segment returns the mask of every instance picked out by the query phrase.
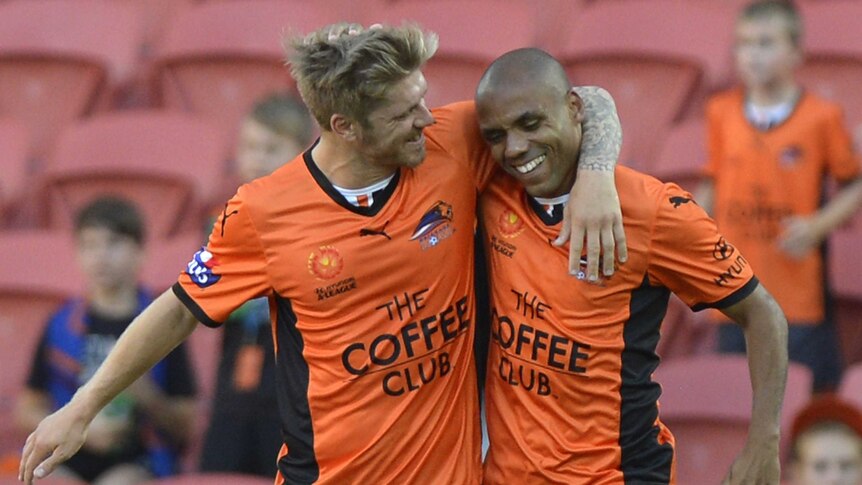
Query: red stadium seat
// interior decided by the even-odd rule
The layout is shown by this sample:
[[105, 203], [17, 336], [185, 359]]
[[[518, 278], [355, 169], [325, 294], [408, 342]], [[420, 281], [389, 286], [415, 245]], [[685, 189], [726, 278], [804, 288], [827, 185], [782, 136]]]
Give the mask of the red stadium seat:
[[6, 211], [10, 209], [10, 205], [16, 202], [23, 196], [29, 176], [28, 143], [28, 132], [24, 125], [16, 120], [9, 118], [1, 118], [0, 123], [0, 174], [0, 222], [5, 218]]
[[26, 436], [16, 430], [12, 416], [16, 395], [24, 385], [39, 338], [49, 317], [64, 300], [80, 291], [79, 285], [81, 278], [77, 268], [71, 238], [66, 233], [15, 231], [0, 234], [0, 354], [3, 360], [3, 370], [0, 374], [0, 453], [18, 451]]
[[666, 182], [674, 182], [690, 192], [695, 191], [702, 177], [703, 166], [707, 159], [705, 125], [702, 119], [684, 121], [671, 127], [660, 148], [654, 164], [648, 171], [652, 175]]
[[554, 52], [566, 67], [574, 83], [582, 85], [598, 85], [607, 89], [615, 98], [625, 132], [624, 145], [630, 145], [636, 159], [623, 161], [640, 169], [649, 169], [668, 127], [683, 114], [688, 104], [707, 88], [724, 82], [730, 61], [730, 49], [733, 26], [733, 12], [712, 4], [679, 2], [672, 0], [630, 0], [611, 2], [594, 2], [566, 22], [570, 26]]
[[147, 242], [145, 259], [147, 263], [142, 269], [142, 280], [145, 285], [155, 291], [161, 292], [167, 289], [176, 282], [180, 273], [185, 270], [187, 264], [193, 256], [207, 241], [202, 228], [198, 231], [190, 231], [172, 238], [151, 240]]
[[[661, 408], [660, 418], [670, 429], [676, 439], [677, 480], [682, 484], [719, 483], [744, 445], [751, 414], [751, 385], [746, 357], [713, 355], [669, 361], [659, 366], [654, 379], [662, 385]], [[785, 439], [793, 417], [810, 399], [811, 378], [809, 370], [797, 364], [790, 364], [781, 421]]]
[[862, 32], [859, 28], [858, 20], [862, 17], [862, 4], [856, 1], [834, 0], [835, 1], [809, 2], [801, 6], [805, 30], [803, 42], [806, 59], [798, 74], [800, 80], [806, 87], [823, 96], [841, 104], [851, 125], [859, 125], [862, 121], [862, 94], [858, 88], [862, 83]]
[[153, 111], [149, 112], [126, 112], [103, 115], [70, 127], [59, 138], [56, 151], [45, 168], [43, 194], [48, 222], [51, 227], [68, 228], [80, 208], [98, 195], [112, 193], [127, 197], [138, 205], [142, 211], [149, 234], [154, 237], [163, 237], [171, 234], [182, 224], [189, 230], [198, 231], [201, 223], [183, 216], [198, 213], [196, 206], [201, 200], [208, 200], [208, 192], [216, 186], [224, 171], [218, 130], [206, 122], [186, 114]]
[[846, 226], [833, 233], [829, 243], [829, 271], [836, 325], [844, 359], [847, 364], [862, 362], [862, 306], [862, 261], [859, 256], [859, 249], [862, 245], [862, 217], [857, 217]]
[[272, 485], [274, 479], [248, 475], [234, 474], [210, 473], [191, 473], [146, 482], [142, 485], [209, 485], [213, 484], [236, 485]]
[[308, 32], [333, 22], [350, 19], [349, 15], [331, 8], [329, 4], [321, 2], [288, 2], [281, 0], [236, 0], [201, 4], [180, 12], [171, 23], [155, 59], [155, 86], [165, 106], [191, 111], [212, 119], [221, 128], [226, 141], [226, 149], [231, 149], [240, 119], [249, 111], [255, 101], [272, 92], [292, 88], [293, 82], [286, 66], [282, 38], [285, 34]]
[[[450, 102], [473, 98], [478, 81], [490, 62], [500, 55], [513, 49], [535, 45], [535, 24], [533, 6], [523, 1], [476, 0], [472, 1], [438, 0], [433, 2], [410, 0], [387, 4], [372, 17], [372, 21], [399, 25], [404, 20], [415, 21], [424, 28], [436, 32], [439, 36], [439, 49], [423, 70], [428, 82], [428, 92], [425, 99], [430, 108]], [[489, 13], [493, 11], [493, 21], [489, 21]]]
[[862, 364], [858, 363], [847, 368], [843, 377], [839, 390], [839, 395], [849, 402], [862, 409]]
[[0, 116], [13, 116], [26, 122], [33, 135], [31, 153], [38, 158], [45, 157], [59, 129], [73, 120], [91, 113], [110, 86], [128, 76], [136, 58], [139, 32], [135, 10], [124, 5], [97, 0], [20, 0], [0, 3]]
[[716, 345], [717, 327], [706, 312], [694, 312], [676, 296], [672, 295], [670, 299], [667, 311], [661, 327], [661, 338], [657, 348], [657, 352], [663, 362], [673, 359], [684, 358], [690, 358], [697, 355], [703, 355], [713, 353]]

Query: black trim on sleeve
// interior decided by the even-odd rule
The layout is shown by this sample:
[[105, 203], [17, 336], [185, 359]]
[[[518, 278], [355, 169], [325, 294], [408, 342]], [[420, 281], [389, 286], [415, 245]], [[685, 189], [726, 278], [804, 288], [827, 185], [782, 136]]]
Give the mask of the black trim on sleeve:
[[186, 307], [195, 317], [199, 322], [208, 327], [215, 328], [220, 327], [223, 322], [218, 322], [210, 318], [200, 307], [187, 293], [178, 281], [171, 287], [173, 292]]
[[733, 305], [741, 301], [751, 294], [759, 285], [759, 281], [756, 276], [752, 276], [752, 278], [744, 285], [726, 297], [716, 302], [710, 303], [699, 303], [691, 307], [692, 310], [696, 312], [708, 308], [723, 309]]

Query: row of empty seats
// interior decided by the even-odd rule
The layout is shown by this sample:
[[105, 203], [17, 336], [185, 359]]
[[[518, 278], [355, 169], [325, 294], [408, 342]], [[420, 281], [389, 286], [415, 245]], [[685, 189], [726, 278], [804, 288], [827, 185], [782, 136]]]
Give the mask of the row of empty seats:
[[[23, 119], [31, 132], [30, 157], [45, 158], [61, 127], [74, 119], [117, 106], [124, 91], [146, 88], [145, 105], [185, 110], [205, 116], [219, 128], [226, 148], [230, 147], [238, 118], [264, 93], [294, 88], [284, 62], [281, 40], [285, 34], [302, 33], [337, 20], [399, 23], [409, 18], [440, 34], [440, 50], [427, 67], [429, 106], [471, 97], [478, 77], [491, 59], [514, 47], [542, 45], [565, 63], [575, 84], [600, 84], [614, 95], [627, 130], [626, 147], [631, 159], [648, 166], [657, 156], [660, 141], [671, 123], [700, 112], [705, 95], [728, 84], [732, 77], [732, 42], [734, 17], [741, 2], [712, 2], [688, 0], [616, 0], [607, 2], [499, 0], [374, 1], [366, 2], [292, 0], [228, 0], [201, 2], [151, 2], [111, 0], [7, 0], [0, 5], [0, 115]], [[862, 15], [862, 4], [852, 0], [803, 2], [807, 61], [800, 74], [806, 85], [844, 104], [852, 124], [862, 122], [862, 98], [855, 87], [862, 83], [862, 35], [853, 22]], [[164, 16], [164, 26], [153, 29], [143, 12]], [[144, 40], [155, 31], [158, 38]]]

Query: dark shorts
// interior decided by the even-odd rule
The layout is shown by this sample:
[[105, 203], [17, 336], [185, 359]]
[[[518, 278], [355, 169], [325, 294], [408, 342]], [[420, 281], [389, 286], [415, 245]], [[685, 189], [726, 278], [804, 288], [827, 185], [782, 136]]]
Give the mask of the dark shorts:
[[83, 480], [89, 483], [94, 481], [105, 472], [118, 465], [127, 464], [137, 464], [146, 467], [147, 456], [136, 450], [116, 455], [100, 455], [94, 454], [85, 450], [81, 450], [73, 456], [62, 465], [72, 471]]
[[[813, 392], [820, 392], [834, 391], [839, 385], [843, 370], [843, 365], [840, 348], [834, 325], [828, 320], [817, 325], [789, 324], [788, 343], [788, 356], [790, 361], [800, 363], [808, 367], [813, 372]], [[720, 324], [718, 341], [719, 351], [723, 353], [744, 353], [746, 348], [743, 331], [737, 324]]]
[[201, 457], [200, 472], [229, 472], [260, 475], [269, 478], [275, 477], [277, 470], [277, 458], [283, 442], [279, 418], [272, 413], [260, 412], [256, 413], [242, 412], [220, 412], [216, 410], [213, 414], [206, 434]]

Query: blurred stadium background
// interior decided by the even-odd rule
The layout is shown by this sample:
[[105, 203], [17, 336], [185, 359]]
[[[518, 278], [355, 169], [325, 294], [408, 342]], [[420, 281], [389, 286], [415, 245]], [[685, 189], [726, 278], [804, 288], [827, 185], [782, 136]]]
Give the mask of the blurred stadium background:
[[[206, 210], [225, 197], [238, 122], [254, 101], [271, 92], [295, 90], [284, 61], [281, 38], [337, 21], [400, 23], [408, 18], [440, 34], [440, 50], [426, 68], [429, 107], [470, 97], [485, 66], [496, 56], [515, 47], [540, 46], [562, 59], [575, 84], [603, 86], [615, 97], [625, 131], [622, 163], [693, 190], [705, 157], [702, 112], [706, 96], [733, 83], [731, 50], [734, 18], [743, 0], [11, 0], [0, 0], [0, 365], [0, 454], [13, 462], [23, 442], [10, 415], [17, 390], [21, 388], [46, 317], [59, 302], [80, 290], [69, 227], [76, 210], [101, 192], [119, 193], [138, 203], [147, 220], [150, 237], [144, 282], [157, 290], [167, 288], [200, 243]], [[750, 411], [750, 391], [744, 359], [711, 355], [712, 327], [675, 301], [667, 316], [661, 348], [664, 363], [657, 377], [663, 384], [662, 415], [678, 438], [681, 483], [699, 483], [722, 474], [741, 445]], [[862, 139], [862, 0], [802, 0], [806, 60], [799, 75], [806, 87], [843, 105], [858, 146]], [[851, 366], [862, 358], [862, 218], [858, 217], [831, 237], [829, 273], [844, 359]], [[201, 389], [199, 433], [185, 463], [192, 474], [212, 392], [219, 338], [217, 331], [200, 330], [193, 335], [191, 349]], [[784, 423], [808, 400], [809, 376], [804, 368], [791, 368]], [[850, 367], [840, 392], [862, 406], [862, 366]], [[214, 479], [189, 475], [187, 485]]]

